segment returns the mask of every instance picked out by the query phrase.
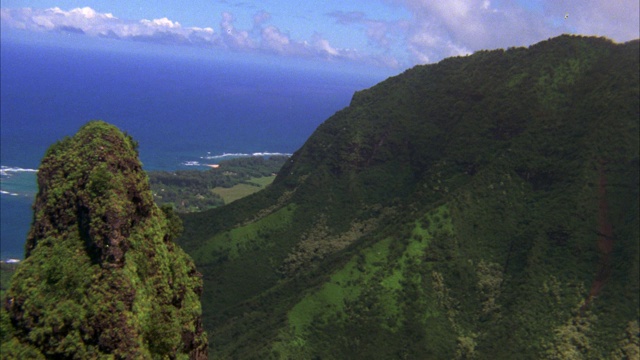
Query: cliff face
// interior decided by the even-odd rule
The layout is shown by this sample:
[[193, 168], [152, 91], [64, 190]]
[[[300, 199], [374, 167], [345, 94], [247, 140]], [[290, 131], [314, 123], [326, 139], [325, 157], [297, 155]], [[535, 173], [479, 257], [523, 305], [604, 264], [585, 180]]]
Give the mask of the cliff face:
[[351, 105], [327, 119], [287, 162], [270, 188], [217, 210], [184, 216], [185, 236], [177, 240], [191, 254], [204, 275], [203, 317], [218, 357], [233, 358], [441, 359], [637, 358], [639, 289], [638, 227], [639, 119], [638, 40], [619, 45], [602, 38], [562, 36], [526, 48], [486, 51], [416, 67], [354, 95]]
[[202, 280], [191, 259], [172, 241], [181, 231], [181, 221], [168, 210], [161, 210], [154, 204], [146, 176], [137, 157], [137, 143], [116, 128], [103, 122], [93, 121], [84, 126], [77, 134], [54, 145], [47, 151], [38, 173], [39, 190], [34, 205], [34, 219], [27, 239], [26, 258], [15, 274], [3, 305], [2, 324], [2, 353], [8, 357], [95, 358], [111, 354], [116, 358], [129, 359], [153, 358], [164, 355], [174, 358], [203, 359], [207, 357], [207, 339], [202, 327], [200, 300]]

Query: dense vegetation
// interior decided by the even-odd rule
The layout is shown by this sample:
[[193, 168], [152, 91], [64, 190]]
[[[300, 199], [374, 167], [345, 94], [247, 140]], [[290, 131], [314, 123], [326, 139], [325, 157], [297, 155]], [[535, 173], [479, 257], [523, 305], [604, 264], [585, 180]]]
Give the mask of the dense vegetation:
[[639, 179], [639, 42], [616, 44], [601, 38], [562, 36], [526, 48], [486, 51], [414, 68], [354, 95], [351, 105], [328, 119], [288, 161], [269, 188], [216, 210], [183, 215], [185, 232], [177, 241], [191, 254], [204, 277], [203, 320], [209, 334], [213, 358], [262, 359], [454, 359], [563, 359], [638, 358], [639, 260], [638, 185]]
[[191, 259], [173, 241], [182, 229], [181, 220], [167, 207], [160, 209], [153, 201], [147, 177], [138, 159], [137, 144], [113, 126], [94, 120], [85, 126], [73, 137], [64, 139], [49, 148], [38, 171], [38, 193], [35, 200], [33, 222], [27, 239], [25, 260], [20, 263], [3, 298], [0, 316], [0, 347], [3, 359], [150, 359], [154, 358], [202, 359], [207, 357], [208, 344], [201, 320], [200, 296], [202, 292], [202, 280]]
[[243, 190], [239, 197], [243, 197], [264, 188], [262, 180], [272, 181], [274, 174], [278, 172], [288, 157], [282, 156], [256, 157], [258, 156], [232, 159], [221, 162], [218, 168], [213, 168], [205, 171], [195, 170], [182, 170], [173, 172], [161, 171], [152, 171], [148, 173], [151, 188], [156, 202], [160, 205], [171, 205], [175, 211], [182, 213], [207, 210], [228, 203], [220, 193], [225, 194], [223, 189], [229, 189], [235, 187]]
[[3, 299], [5, 293], [8, 289], [10, 284], [10, 279], [13, 274], [18, 266], [18, 263], [7, 263], [3, 261], [0, 261], [0, 299]]

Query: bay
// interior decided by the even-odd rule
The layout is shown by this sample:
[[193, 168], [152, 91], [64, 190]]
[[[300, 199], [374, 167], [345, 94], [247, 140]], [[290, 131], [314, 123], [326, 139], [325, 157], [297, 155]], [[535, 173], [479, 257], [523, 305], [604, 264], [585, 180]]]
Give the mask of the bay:
[[0, 180], [0, 201], [2, 228], [0, 235], [0, 259], [22, 257], [24, 242], [31, 219], [31, 204], [36, 191], [35, 172], [47, 148], [66, 136], [71, 136], [88, 120], [99, 119], [111, 123], [133, 136], [139, 143], [140, 157], [146, 170], [172, 170], [199, 167], [233, 156], [272, 153], [292, 153], [299, 148], [321, 122], [348, 104], [354, 92], [377, 83], [379, 78], [302, 68], [218, 59], [203, 50], [199, 56], [70, 48], [32, 44], [3, 40], [0, 50], [0, 164], [4, 168]]

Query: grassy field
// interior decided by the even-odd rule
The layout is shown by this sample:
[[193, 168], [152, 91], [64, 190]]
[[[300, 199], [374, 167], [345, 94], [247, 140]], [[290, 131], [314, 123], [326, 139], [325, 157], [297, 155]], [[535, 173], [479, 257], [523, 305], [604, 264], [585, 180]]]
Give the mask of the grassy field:
[[256, 178], [252, 178], [247, 181], [251, 184], [238, 184], [230, 188], [226, 188], [218, 187], [212, 189], [212, 192], [222, 197], [225, 204], [227, 204], [256, 192], [264, 188], [268, 185], [272, 183], [275, 178], [275, 175], [271, 176]]
[[194, 259], [200, 262], [215, 262], [219, 261], [218, 257], [223, 256], [227, 256], [232, 259], [236, 259], [241, 253], [249, 251], [256, 245], [263, 245], [264, 240], [261, 241], [260, 233], [277, 231], [281, 227], [285, 227], [290, 223], [296, 207], [292, 204], [277, 211], [253, 223], [232, 229], [228, 231], [217, 234], [213, 239], [200, 248], [197, 253], [193, 254]]
[[363, 250], [360, 257], [356, 256], [341, 269], [334, 273], [328, 282], [318, 290], [310, 293], [299, 302], [289, 313], [288, 317], [289, 323], [299, 336], [303, 336], [305, 328], [310, 325], [314, 317], [330, 313], [329, 309], [336, 312], [343, 312], [345, 301], [352, 301], [360, 297], [362, 288], [370, 288], [378, 284], [377, 289], [384, 311], [395, 318], [400, 316], [399, 305], [395, 295], [402, 287], [402, 283], [408, 281], [404, 277], [408, 266], [413, 261], [420, 261], [435, 233], [440, 232], [453, 233], [453, 227], [448, 212], [448, 205], [443, 205], [424, 215], [424, 221], [416, 221], [403, 248], [399, 255], [399, 268], [392, 267], [391, 253], [394, 241], [400, 243], [399, 239], [387, 238], [382, 240]]

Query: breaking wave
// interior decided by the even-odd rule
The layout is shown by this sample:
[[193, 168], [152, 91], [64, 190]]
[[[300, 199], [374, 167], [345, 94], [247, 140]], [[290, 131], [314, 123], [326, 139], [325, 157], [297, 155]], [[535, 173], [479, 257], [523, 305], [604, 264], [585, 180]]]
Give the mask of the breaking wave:
[[212, 160], [228, 158], [244, 157], [273, 156], [289, 156], [293, 155], [289, 153], [269, 152], [257, 152], [253, 153], [225, 153], [218, 155], [208, 155], [200, 157], [201, 159]]
[[181, 164], [184, 166], [206, 166], [197, 161], [186, 161]]
[[1, 166], [0, 169], [0, 176], [11, 176], [12, 173], [23, 172], [36, 172], [39, 170], [35, 169], [28, 169], [17, 167]]
[[37, 192], [36, 177], [37, 169], [24, 168], [8, 166], [0, 166], [0, 195], [5, 196], [23, 196], [32, 197]]
[[182, 166], [199, 167], [206, 167], [216, 163], [221, 160], [236, 158], [247, 157], [259, 157], [282, 156], [291, 156], [291, 153], [271, 152], [255, 152], [253, 153], [225, 153], [214, 155], [207, 153], [207, 155], [198, 157], [204, 161], [211, 162], [213, 163], [204, 163], [195, 160], [185, 161], [181, 163]]

